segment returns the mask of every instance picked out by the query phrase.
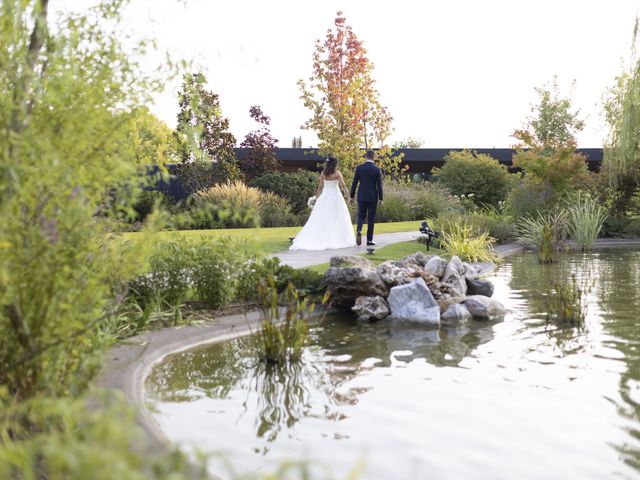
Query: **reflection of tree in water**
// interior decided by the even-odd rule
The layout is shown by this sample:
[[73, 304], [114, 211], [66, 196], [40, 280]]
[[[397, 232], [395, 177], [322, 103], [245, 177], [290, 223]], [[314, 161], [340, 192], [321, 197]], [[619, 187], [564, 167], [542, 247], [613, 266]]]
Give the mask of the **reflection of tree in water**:
[[630, 421], [626, 429], [633, 441], [617, 447], [625, 462], [637, 469], [640, 469], [640, 430], [637, 425], [640, 418], [640, 331], [637, 324], [640, 319], [640, 252], [626, 251], [615, 251], [611, 252], [603, 252], [594, 263], [598, 264], [598, 273], [595, 277], [597, 295], [603, 320], [602, 325], [604, 330], [608, 335], [603, 342], [606, 347], [616, 349], [624, 355], [622, 360], [627, 368], [620, 374], [620, 394], [623, 401], [617, 405], [619, 414]]

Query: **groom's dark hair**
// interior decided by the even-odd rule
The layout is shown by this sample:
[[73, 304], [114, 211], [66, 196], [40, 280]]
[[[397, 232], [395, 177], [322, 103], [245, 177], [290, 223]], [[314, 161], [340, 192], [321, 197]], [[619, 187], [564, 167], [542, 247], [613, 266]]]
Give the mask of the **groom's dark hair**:
[[375, 152], [372, 150], [367, 150], [365, 156], [367, 160], [374, 160], [375, 158]]

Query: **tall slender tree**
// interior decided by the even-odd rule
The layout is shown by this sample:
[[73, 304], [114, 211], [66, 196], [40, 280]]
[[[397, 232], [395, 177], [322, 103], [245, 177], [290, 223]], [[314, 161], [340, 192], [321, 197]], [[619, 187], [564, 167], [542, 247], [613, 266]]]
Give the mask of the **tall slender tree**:
[[250, 109], [250, 115], [259, 125], [258, 129], [247, 134], [240, 146], [249, 150], [245, 157], [240, 159], [240, 167], [248, 180], [278, 169], [279, 163], [276, 157], [275, 151], [278, 140], [274, 138], [269, 129], [270, 119], [262, 110], [259, 106], [252, 106]]
[[229, 120], [222, 116], [219, 95], [205, 88], [207, 78], [201, 73], [191, 73], [184, 76], [182, 88], [179, 94], [179, 108], [177, 127], [175, 133], [179, 146], [180, 155], [183, 164], [178, 168], [178, 174], [189, 191], [194, 192], [221, 182], [237, 180], [242, 177], [234, 151], [236, 140], [234, 136], [229, 130]]
[[401, 157], [392, 157], [386, 145], [386, 141], [392, 131], [392, 117], [387, 108], [381, 104], [372, 74], [373, 68], [363, 44], [357, 37], [340, 11], [334, 21], [334, 28], [328, 30], [324, 43], [317, 39], [313, 59], [312, 73], [306, 82], [301, 79], [298, 83], [304, 105], [311, 110], [311, 118], [305, 122], [302, 128], [314, 130], [319, 138], [319, 154], [324, 155], [333, 154], [339, 158], [342, 163], [343, 170], [348, 171], [362, 159], [362, 149], [377, 148], [384, 148], [379, 156], [383, 167], [390, 171], [398, 171]]
[[605, 117], [610, 126], [609, 134], [604, 145], [604, 156], [603, 167], [608, 177], [609, 183], [615, 192], [614, 213], [622, 214], [628, 206], [632, 198], [640, 188], [640, 61], [637, 50], [639, 35], [639, 21], [637, 17], [634, 30], [630, 66], [627, 70], [617, 77], [615, 85], [611, 88], [605, 100]]

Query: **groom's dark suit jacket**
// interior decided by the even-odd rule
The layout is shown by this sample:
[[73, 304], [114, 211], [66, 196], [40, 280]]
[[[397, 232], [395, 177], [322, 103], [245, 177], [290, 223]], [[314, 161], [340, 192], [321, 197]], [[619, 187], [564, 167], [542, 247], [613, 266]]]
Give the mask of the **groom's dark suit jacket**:
[[359, 182], [360, 186], [357, 190], [357, 201], [375, 203], [379, 200], [383, 201], [383, 194], [381, 173], [381, 169], [376, 166], [373, 162], [366, 162], [356, 167], [354, 178], [349, 197], [354, 198]]

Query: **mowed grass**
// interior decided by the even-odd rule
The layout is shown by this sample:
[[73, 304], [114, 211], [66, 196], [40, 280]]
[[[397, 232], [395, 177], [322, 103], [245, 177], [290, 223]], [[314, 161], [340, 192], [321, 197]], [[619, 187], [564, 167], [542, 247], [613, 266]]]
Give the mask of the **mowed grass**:
[[[359, 255], [368, 259], [377, 265], [388, 260], [397, 260], [420, 251], [428, 255], [436, 255], [447, 258], [447, 254], [441, 250], [433, 247], [427, 252], [425, 245], [416, 241], [408, 241], [389, 245], [376, 249], [374, 253], [370, 255], [365, 253]], [[307, 268], [323, 274], [329, 267], [329, 263], [325, 263], [309, 267]]]
[[[238, 229], [191, 230], [173, 231], [160, 231], [153, 236], [156, 241], [168, 241], [181, 238], [190, 239], [231, 237], [229, 238], [246, 241], [246, 249], [258, 253], [269, 254], [287, 250], [290, 245], [289, 238], [295, 237], [302, 227], [296, 227], [260, 228]], [[403, 232], [417, 230], [420, 222], [414, 221], [398, 222], [377, 224], [375, 228], [375, 234]], [[134, 231], [121, 234], [122, 241], [133, 241], [142, 236]], [[416, 242], [409, 242], [419, 246]], [[367, 232], [365, 227], [363, 233]], [[385, 247], [390, 248], [396, 245]]]

